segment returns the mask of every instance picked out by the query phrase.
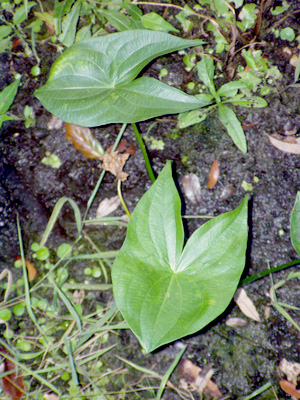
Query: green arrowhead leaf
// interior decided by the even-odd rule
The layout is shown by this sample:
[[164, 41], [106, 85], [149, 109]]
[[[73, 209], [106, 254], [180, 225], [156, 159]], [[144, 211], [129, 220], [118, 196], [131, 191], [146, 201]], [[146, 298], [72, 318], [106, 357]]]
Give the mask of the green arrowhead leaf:
[[300, 254], [300, 192], [298, 192], [297, 195], [295, 203], [292, 211], [290, 225], [290, 232], [292, 244], [297, 253]]
[[51, 69], [49, 78], [45, 86], [36, 91], [36, 95], [46, 109], [58, 117], [67, 122], [82, 126], [95, 126], [109, 123], [128, 122], [136, 122], [164, 114], [183, 112], [202, 107], [207, 103], [162, 83], [154, 79], [143, 77], [133, 81], [145, 66], [152, 60], [160, 55], [192, 46], [203, 44], [203, 40], [186, 40], [172, 36], [166, 33], [142, 30], [130, 30], [101, 37], [93, 38], [77, 43], [69, 48], [56, 60]]
[[227, 106], [222, 103], [218, 103], [218, 108], [219, 118], [222, 123], [226, 129], [229, 135], [233, 141], [240, 150], [245, 153], [247, 152], [247, 144], [244, 131], [241, 124], [233, 110]]
[[247, 241], [247, 196], [238, 208], [233, 211], [215, 218], [199, 228], [190, 238], [182, 251], [184, 235], [181, 217], [181, 201], [172, 178], [171, 165], [169, 161], [151, 188], [141, 199], [133, 213], [128, 226], [127, 237], [112, 267], [112, 276], [115, 301], [129, 326], [138, 338], [142, 346], [149, 352], [164, 344], [200, 330], [224, 311], [232, 299], [244, 267]]

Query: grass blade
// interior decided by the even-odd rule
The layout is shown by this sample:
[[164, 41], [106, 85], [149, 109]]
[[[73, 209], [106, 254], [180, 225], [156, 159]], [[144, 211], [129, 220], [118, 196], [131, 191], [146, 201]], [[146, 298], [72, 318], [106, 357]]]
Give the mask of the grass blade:
[[69, 365], [71, 370], [72, 376], [72, 381], [73, 385], [78, 386], [79, 384], [78, 376], [77, 373], [73, 357], [72, 351], [72, 347], [70, 342], [65, 338], [65, 341], [67, 353], [69, 357]]
[[40, 247], [43, 247], [48, 239], [49, 236], [55, 224], [61, 210], [65, 203], [68, 202], [73, 209], [78, 233], [80, 236], [82, 226], [81, 219], [81, 214], [79, 209], [76, 203], [71, 199], [66, 197], [61, 197], [58, 201], [55, 206], [52, 213], [46, 228], [40, 243]]
[[273, 385], [269, 382], [267, 383], [256, 390], [249, 395], [243, 398], [243, 400], [250, 400], [259, 395], [271, 387]]
[[48, 277], [48, 278], [50, 282], [54, 287], [58, 294], [60, 298], [65, 305], [75, 321], [80, 331], [82, 330], [82, 327], [81, 320], [78, 314], [68, 298], [62, 291], [51, 276]]
[[30, 317], [32, 321], [39, 331], [44, 337], [47, 342], [47, 339], [45, 334], [42, 329], [38, 323], [34, 313], [31, 307], [31, 302], [29, 284], [28, 280], [27, 269], [25, 263], [25, 258], [23, 246], [22, 236], [19, 218], [18, 213], [17, 216], [17, 223], [18, 237], [20, 249], [22, 264], [22, 266], [24, 281], [25, 303], [28, 314]]
[[179, 362], [181, 358], [187, 347], [187, 345], [185, 345], [179, 353], [174, 360], [171, 365], [166, 372], [161, 381], [159, 389], [156, 396], [156, 400], [160, 400], [165, 389], [166, 384], [175, 368]]

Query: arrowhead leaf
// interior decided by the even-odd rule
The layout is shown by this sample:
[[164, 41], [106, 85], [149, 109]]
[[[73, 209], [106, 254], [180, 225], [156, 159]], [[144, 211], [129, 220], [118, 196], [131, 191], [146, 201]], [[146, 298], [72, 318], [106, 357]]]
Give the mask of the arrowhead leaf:
[[203, 44], [203, 40], [187, 40], [172, 36], [166, 33], [143, 30], [130, 30], [82, 41], [71, 46], [56, 60], [51, 69], [49, 78], [46, 84], [34, 93], [46, 109], [56, 116], [67, 122], [82, 126], [95, 126], [110, 123], [125, 123], [136, 122], [164, 114], [184, 112], [202, 107], [210, 103], [186, 94], [174, 88], [152, 78], [144, 77], [134, 80], [146, 65], [155, 58], [161, 55], [185, 48]]
[[192, 235], [182, 251], [184, 235], [180, 211], [181, 205], [179, 196], [172, 178], [171, 165], [169, 161], [151, 188], [141, 199], [133, 213], [128, 226], [127, 237], [112, 267], [112, 276], [115, 301], [125, 319], [145, 350], [149, 352], [164, 344], [198, 331], [212, 321], [226, 309], [234, 294], [244, 267], [247, 241], [247, 196], [237, 209], [215, 218], [202, 226]]

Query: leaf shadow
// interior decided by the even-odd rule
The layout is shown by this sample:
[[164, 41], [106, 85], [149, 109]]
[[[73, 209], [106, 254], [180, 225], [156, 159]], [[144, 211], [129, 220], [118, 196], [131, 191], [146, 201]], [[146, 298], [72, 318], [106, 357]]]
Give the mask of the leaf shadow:
[[[179, 184], [177, 171], [176, 168], [176, 161], [172, 161], [172, 174], [174, 182], [180, 198], [181, 202], [181, 215], [185, 215], [187, 206], [186, 203], [183, 193]], [[190, 235], [190, 233], [187, 219], [183, 218], [182, 219], [183, 226], [184, 232], [184, 247]]]

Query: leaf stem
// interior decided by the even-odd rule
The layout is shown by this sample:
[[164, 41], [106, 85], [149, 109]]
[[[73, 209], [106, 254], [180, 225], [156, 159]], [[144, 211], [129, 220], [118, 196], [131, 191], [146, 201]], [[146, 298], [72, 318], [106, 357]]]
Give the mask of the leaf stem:
[[[102, 171], [95, 187], [88, 201], [86, 209], [84, 215], [83, 220], [86, 220], [88, 212], [96, 196], [103, 179], [106, 172], [107, 171], [103, 170]], [[112, 153], [116, 149], [120, 141], [127, 126], [127, 124], [123, 124], [120, 131], [119, 132], [112, 149]]]
[[268, 275], [282, 270], [293, 266], [299, 264], [300, 264], [300, 259], [297, 259], [285, 264], [280, 265], [276, 267], [271, 268], [267, 270], [262, 271], [244, 279], [240, 282], [239, 286], [244, 286], [244, 285], [262, 278]]
[[144, 142], [140, 133], [135, 123], [130, 124], [132, 125], [135, 135], [140, 147], [144, 158], [147, 171], [149, 176], [152, 183], [154, 183], [156, 178], [152, 169], [148, 155], [146, 149]]
[[118, 179], [117, 188], [118, 195], [120, 199], [122, 205], [125, 211], [129, 218], [131, 217], [131, 215], [127, 207], [122, 195], [121, 186], [121, 181], [122, 180]]

